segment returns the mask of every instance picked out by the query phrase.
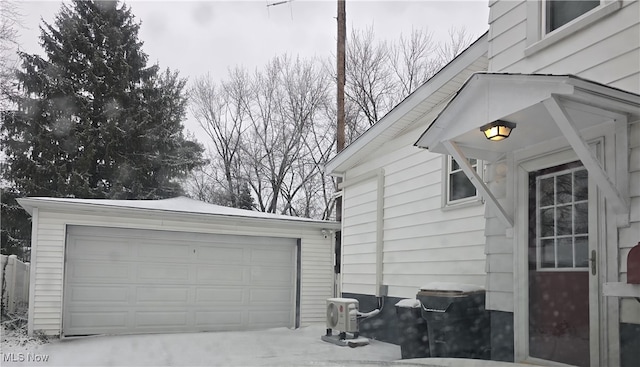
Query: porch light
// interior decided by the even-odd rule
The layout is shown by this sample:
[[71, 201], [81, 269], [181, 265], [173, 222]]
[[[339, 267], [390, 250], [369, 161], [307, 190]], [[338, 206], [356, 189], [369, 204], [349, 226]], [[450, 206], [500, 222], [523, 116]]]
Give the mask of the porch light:
[[481, 127], [480, 129], [484, 134], [487, 139], [494, 141], [499, 141], [505, 139], [510, 136], [511, 131], [516, 127], [517, 124], [501, 120], [497, 120]]

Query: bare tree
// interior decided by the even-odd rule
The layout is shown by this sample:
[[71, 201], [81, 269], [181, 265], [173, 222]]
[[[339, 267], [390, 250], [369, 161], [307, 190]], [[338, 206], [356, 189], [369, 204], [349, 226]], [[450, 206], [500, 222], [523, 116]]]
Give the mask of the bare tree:
[[310, 153], [305, 150], [304, 142], [315, 121], [326, 104], [328, 82], [325, 75], [310, 60], [292, 59], [286, 55], [272, 59], [263, 72], [255, 72], [251, 103], [248, 107], [249, 127], [247, 134], [251, 139], [245, 141], [244, 156], [248, 167], [246, 171], [250, 177], [250, 184], [256, 196], [259, 208], [267, 212], [285, 212], [294, 215], [293, 203], [304, 185], [318, 170], [301, 169], [307, 165], [301, 161]]
[[[347, 125], [351, 130], [352, 136], [348, 137], [352, 140], [380, 119], [394, 107], [467, 47], [473, 41], [464, 28], [450, 28], [449, 37], [445, 42], [436, 43], [431, 32], [427, 28], [413, 29], [408, 37], [401, 33], [398, 40], [391, 43], [377, 40], [371, 27], [364, 31], [353, 30], [347, 44], [347, 84], [346, 88], [347, 100], [357, 107], [355, 113], [347, 114]], [[362, 124], [365, 119], [369, 124]]]
[[[210, 76], [198, 78], [193, 86], [191, 95], [192, 111], [211, 139], [211, 163], [207, 168], [194, 173], [190, 187], [193, 196], [216, 203], [235, 206], [248, 186], [255, 201], [255, 209], [259, 211], [325, 219], [331, 218], [335, 183], [323, 171], [324, 164], [335, 154], [333, 148], [336, 141], [336, 111], [331, 81], [336, 79], [335, 67], [328, 61], [321, 63], [314, 59], [301, 59], [283, 55], [274, 58], [262, 68], [250, 73], [241, 68], [232, 69], [225, 80], [215, 83]], [[346, 127], [346, 143], [352, 142], [362, 133], [381, 118], [399, 102], [425, 82], [470, 42], [464, 30], [451, 29], [448, 42], [437, 44], [427, 29], [413, 30], [409, 36], [400, 35], [399, 41], [390, 43], [375, 40], [372, 28], [362, 31], [353, 30], [347, 46]]]
[[364, 31], [360, 31], [353, 29], [347, 43], [346, 62], [346, 85], [345, 92], [347, 99], [356, 104], [361, 112], [366, 118], [370, 127], [379, 120], [385, 112], [391, 109], [397, 96], [395, 83], [392, 71], [389, 67], [389, 47], [385, 41], [376, 41], [372, 26]]
[[15, 81], [14, 74], [17, 63], [17, 56], [16, 51], [18, 46], [17, 42], [18, 28], [22, 26], [22, 18], [17, 2], [8, 0], [0, 0], [0, 110], [8, 109], [9, 101], [9, 97], [15, 88]]
[[389, 61], [392, 69], [398, 82], [397, 90], [398, 96], [407, 96], [424, 83], [439, 70], [442, 65], [434, 56], [437, 46], [433, 39], [433, 34], [426, 29], [413, 29], [408, 37], [403, 34], [401, 34], [398, 42], [391, 45], [389, 52]]
[[[224, 195], [210, 195], [210, 199], [220, 204], [238, 207], [241, 184], [239, 173], [241, 142], [243, 126], [243, 121], [245, 117], [244, 100], [247, 96], [248, 80], [245, 72], [240, 69], [235, 69], [230, 72], [230, 81], [217, 86], [209, 74], [203, 77], [197, 78], [190, 92], [192, 113], [202, 128], [209, 136], [215, 155], [212, 159], [212, 164], [220, 169], [223, 174], [223, 180], [219, 180], [214, 174], [205, 175], [220, 188], [224, 190]], [[220, 192], [219, 188], [216, 192]]]
[[448, 30], [448, 39], [438, 45], [437, 51], [440, 65], [439, 69], [452, 60], [472, 43], [474, 39], [474, 37], [468, 33], [464, 27], [453, 27]]

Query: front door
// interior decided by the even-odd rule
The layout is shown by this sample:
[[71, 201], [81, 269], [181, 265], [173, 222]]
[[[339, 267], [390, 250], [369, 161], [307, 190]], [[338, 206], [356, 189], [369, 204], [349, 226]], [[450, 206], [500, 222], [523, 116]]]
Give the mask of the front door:
[[529, 357], [577, 366], [590, 366], [594, 339], [592, 316], [597, 305], [590, 305], [590, 282], [595, 282], [595, 234], [590, 225], [590, 213], [594, 207], [590, 201], [588, 173], [579, 161], [533, 172], [529, 176], [529, 330]]

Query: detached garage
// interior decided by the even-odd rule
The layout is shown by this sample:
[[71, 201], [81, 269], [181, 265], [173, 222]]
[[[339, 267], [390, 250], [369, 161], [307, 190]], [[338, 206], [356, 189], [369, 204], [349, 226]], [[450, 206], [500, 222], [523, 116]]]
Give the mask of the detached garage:
[[144, 201], [43, 198], [25, 198], [18, 201], [32, 216], [33, 223], [29, 312], [29, 334], [39, 329], [49, 335], [73, 336], [103, 334], [120, 334], [262, 329], [274, 327], [294, 327], [324, 321], [325, 299], [333, 296], [333, 231], [340, 229], [338, 223], [277, 215], [223, 207], [182, 197], [173, 199]]

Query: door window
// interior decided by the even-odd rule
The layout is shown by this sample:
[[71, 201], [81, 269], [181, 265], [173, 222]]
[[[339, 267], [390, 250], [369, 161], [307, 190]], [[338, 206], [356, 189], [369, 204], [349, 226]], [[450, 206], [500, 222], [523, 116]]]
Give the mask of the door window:
[[538, 217], [537, 236], [538, 261], [537, 266], [538, 270], [569, 269], [588, 268], [588, 211], [587, 172], [583, 167], [571, 170], [537, 177], [537, 213]]

